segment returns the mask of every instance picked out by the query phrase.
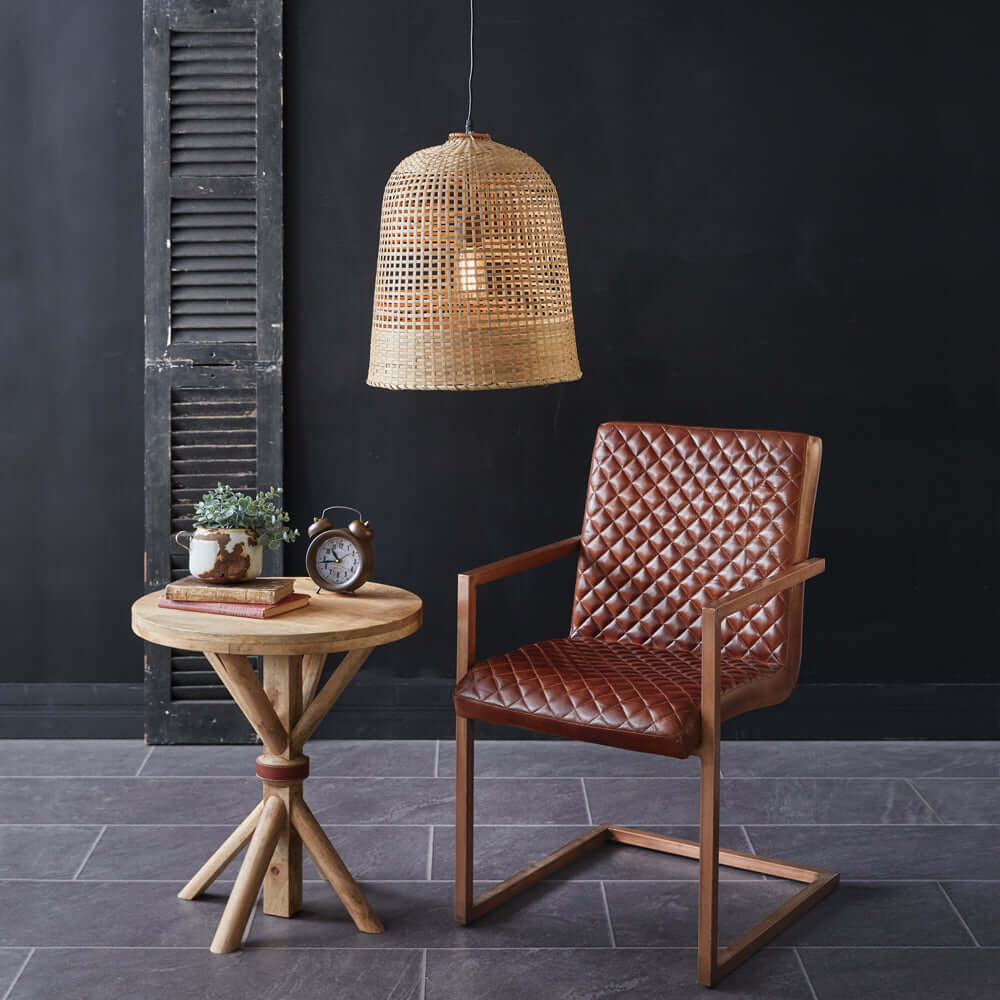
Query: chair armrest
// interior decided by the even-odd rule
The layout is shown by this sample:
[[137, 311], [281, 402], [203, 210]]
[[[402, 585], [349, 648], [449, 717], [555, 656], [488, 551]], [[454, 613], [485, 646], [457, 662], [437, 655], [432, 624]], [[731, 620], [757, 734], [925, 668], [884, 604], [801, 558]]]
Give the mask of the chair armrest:
[[802, 561], [760, 583], [743, 589], [718, 600], [705, 603], [702, 608], [702, 658], [701, 691], [702, 744], [717, 747], [719, 738], [721, 690], [720, 666], [721, 656], [721, 623], [727, 617], [750, 606], [762, 603], [776, 594], [789, 589], [824, 571], [826, 562], [822, 559], [816, 558]]
[[813, 558], [796, 564], [756, 585], [748, 587], [715, 601], [707, 602], [703, 605], [703, 612], [712, 611], [720, 620], [754, 604], [762, 603], [776, 594], [802, 582], [823, 572], [825, 568], [825, 559]]
[[579, 548], [580, 536], [578, 535], [458, 574], [457, 663], [457, 679], [461, 680], [475, 660], [476, 610], [476, 587], [550, 562], [576, 552]]
[[581, 536], [577, 535], [554, 543], [521, 553], [459, 574], [460, 577], [468, 577], [473, 586], [493, 581], [545, 564], [573, 553], [578, 549]]

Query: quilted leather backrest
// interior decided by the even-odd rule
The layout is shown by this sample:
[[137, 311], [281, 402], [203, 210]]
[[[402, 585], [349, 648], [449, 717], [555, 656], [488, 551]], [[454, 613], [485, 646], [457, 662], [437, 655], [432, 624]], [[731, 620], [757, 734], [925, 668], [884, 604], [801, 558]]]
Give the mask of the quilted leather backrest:
[[[693, 650], [699, 645], [701, 604], [759, 582], [807, 556], [820, 448], [819, 440], [803, 434], [774, 431], [733, 430], [646, 423], [608, 423], [599, 427], [592, 461], [576, 583], [571, 635], [665, 648], [674, 645]], [[801, 591], [800, 587], [723, 622], [724, 652], [730, 656], [798, 666], [801, 626]]]

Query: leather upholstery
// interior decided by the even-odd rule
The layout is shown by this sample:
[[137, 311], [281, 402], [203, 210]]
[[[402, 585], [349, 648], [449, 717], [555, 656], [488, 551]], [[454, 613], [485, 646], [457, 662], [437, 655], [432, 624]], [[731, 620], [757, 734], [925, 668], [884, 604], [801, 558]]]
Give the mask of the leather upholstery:
[[[599, 429], [593, 456], [578, 566], [571, 635], [637, 643], [663, 649], [676, 644], [692, 650], [700, 645], [701, 604], [757, 583], [792, 563], [806, 435], [777, 432], [724, 430], [652, 424], [604, 424]], [[723, 627], [724, 652], [766, 662], [782, 662], [787, 631], [784, 615], [785, 597], [779, 596], [747, 615], [733, 616]]]
[[[647, 423], [607, 423], [599, 428], [590, 472], [569, 639], [535, 644], [475, 665], [457, 686], [455, 704], [460, 715], [591, 741], [684, 757], [697, 747], [700, 737], [700, 617], [702, 604], [758, 583], [807, 556], [816, 478], [805, 479], [808, 435], [774, 431], [732, 430]], [[801, 592], [801, 586], [723, 621], [723, 718], [784, 699], [795, 683], [800, 656]]]
[[[473, 668], [459, 684], [455, 702], [460, 715], [488, 722], [512, 725], [569, 738], [678, 757], [687, 757], [700, 743], [700, 651], [681, 649], [659, 650], [631, 643], [572, 637], [538, 642], [489, 659]], [[722, 714], [738, 714], [744, 695], [761, 693], [752, 686], [779, 687], [779, 668], [772, 664], [725, 659], [722, 668]]]

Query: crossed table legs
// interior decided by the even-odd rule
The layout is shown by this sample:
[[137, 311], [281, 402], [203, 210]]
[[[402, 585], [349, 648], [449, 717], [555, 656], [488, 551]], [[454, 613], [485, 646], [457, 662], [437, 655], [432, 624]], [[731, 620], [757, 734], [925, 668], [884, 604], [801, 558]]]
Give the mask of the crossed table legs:
[[264, 913], [291, 918], [302, 906], [302, 845], [307, 847], [319, 872], [330, 882], [360, 932], [382, 933], [382, 924], [303, 799], [303, 783], [308, 774], [308, 758], [300, 753], [303, 746], [367, 658], [372, 649], [349, 651], [322, 689], [316, 694], [326, 654], [263, 656], [263, 687], [245, 655], [204, 653], [268, 751], [257, 759], [257, 773], [263, 783], [263, 799], [177, 895], [189, 901], [205, 891], [249, 841], [249, 846], [211, 946], [213, 954], [237, 951], [262, 884]]

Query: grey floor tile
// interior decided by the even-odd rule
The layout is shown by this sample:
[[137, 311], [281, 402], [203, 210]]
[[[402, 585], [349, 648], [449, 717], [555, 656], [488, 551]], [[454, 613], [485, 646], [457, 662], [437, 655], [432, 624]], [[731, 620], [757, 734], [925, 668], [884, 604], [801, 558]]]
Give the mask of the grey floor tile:
[[0, 996], [5, 996], [11, 984], [18, 975], [30, 953], [30, 949], [6, 948], [0, 948]]
[[0, 946], [117, 947], [206, 947], [210, 944], [232, 883], [216, 883], [204, 897], [194, 902], [180, 901], [176, 896], [183, 883], [0, 881]]
[[1000, 779], [980, 779], [939, 778], [935, 779], [920, 779], [913, 782], [916, 787], [944, 823], [971, 824], [977, 823], [1000, 824]]
[[1000, 879], [1000, 835], [995, 827], [984, 826], [824, 826], [748, 827], [748, 832], [757, 853], [840, 873], [842, 878], [855, 880], [930, 879]]
[[[189, 827], [158, 825], [154, 826], [108, 826], [79, 877], [86, 880], [143, 879], [188, 880], [232, 831], [232, 826]], [[355, 878], [384, 880], [426, 879], [430, 841], [429, 829], [416, 827], [330, 827], [325, 830]], [[304, 878], [320, 879], [307, 850], [304, 854]], [[241, 853], [223, 874], [222, 878], [235, 878], [242, 857]]]
[[[526, 1000], [543, 997], [547, 1000], [608, 1000], [619, 997], [631, 1000], [703, 1000], [707, 990], [696, 983], [696, 958], [694, 950], [565, 949], [545, 950], [523, 950], [428, 952], [426, 1000]], [[791, 951], [770, 951], [755, 956], [731, 975], [713, 993], [739, 1000], [811, 1000], [808, 985]]]
[[9, 1000], [51, 1000], [58, 997], [76, 1000], [238, 1000], [329, 1000], [332, 996], [360, 1000], [419, 1000], [423, 967], [422, 953], [415, 951], [384, 952], [263, 949], [249, 949], [226, 956], [212, 956], [207, 947], [202, 950], [46, 950], [36, 952]]
[[[450, 778], [374, 778], [338, 779], [310, 778], [306, 786], [306, 799], [317, 818], [324, 824], [452, 824], [455, 816], [455, 781]], [[481, 779], [475, 784], [475, 808], [477, 821], [488, 824], [587, 824], [587, 817], [581, 782], [575, 779], [527, 779], [517, 782], [501, 779]]]
[[101, 826], [38, 826], [0, 825], [0, 878], [72, 878], [86, 857], [100, 832]]
[[836, 890], [778, 938], [775, 943], [781, 945], [843, 947], [918, 947], [941, 946], [967, 947], [974, 943], [935, 882], [842, 882]]
[[943, 887], [980, 945], [985, 946], [1000, 947], [1000, 882], [945, 882]]
[[[933, 814], [904, 780], [884, 779], [744, 778], [722, 780], [721, 795], [721, 818], [726, 824], [822, 823], [938, 823]], [[653, 824], [693, 824], [698, 822], [699, 781], [694, 779], [612, 779], [598, 778], [585, 781], [594, 821], [632, 825]]]
[[303, 910], [291, 920], [267, 916], [258, 910], [249, 940], [253, 947], [292, 946], [372, 948], [453, 948], [540, 947], [609, 947], [610, 939], [599, 883], [547, 883], [538, 885], [467, 927], [456, 925], [453, 913], [453, 887], [446, 883], [366, 883], [361, 888], [386, 927], [383, 934], [374, 935], [358, 933], [333, 891], [325, 884], [312, 882], [305, 884]]
[[[616, 943], [622, 947], [695, 947], [697, 943], [698, 886], [696, 882], [609, 882], [605, 886]], [[720, 947], [733, 940], [779, 906], [797, 890], [795, 884], [782, 881], [755, 881], [720, 884]]]
[[748, 741], [723, 741], [721, 768], [726, 777], [922, 777], [945, 776], [1000, 777], [1000, 742], [920, 741]]
[[[503, 880], [586, 831], [588, 827], [484, 827], [476, 827], [474, 842], [475, 877], [485, 880]], [[552, 880], [596, 879], [642, 879], [649, 880], [698, 879], [698, 865], [694, 860], [609, 842], [548, 877]], [[455, 839], [453, 826], [435, 828], [433, 878], [453, 879]], [[720, 835], [722, 846], [743, 851], [750, 850], [740, 827], [722, 827]], [[697, 827], [653, 827], [650, 831], [697, 841]], [[760, 880], [761, 876], [731, 868], [720, 868], [720, 879]]]
[[311, 774], [333, 776], [434, 777], [436, 750], [436, 740], [347, 740], [341, 741], [318, 741], [307, 745], [306, 751], [310, 758]]
[[212, 776], [249, 777], [254, 775], [256, 758], [264, 751], [261, 745], [199, 746], [155, 746], [141, 772], [142, 777]]
[[[561, 740], [544, 741], [532, 740], [488, 741], [475, 742], [476, 776], [517, 778], [538, 777], [581, 777], [590, 776], [613, 777], [675, 777], [698, 776], [700, 764], [698, 758], [692, 757], [682, 760], [591, 744]], [[455, 775], [455, 747], [453, 741], [442, 740], [439, 767], [439, 776]]]
[[[778, 945], [874, 947], [897, 946], [970, 946], [972, 941], [935, 883], [882, 883], [869, 884], [845, 883], [774, 941]], [[605, 882], [617, 943], [623, 946], [695, 945], [697, 938], [698, 888], [696, 883]], [[724, 884], [720, 888], [720, 942], [728, 943], [755, 924], [804, 887], [786, 880], [761, 882]]]
[[0, 776], [92, 776], [113, 775], [128, 776], [135, 775], [150, 750], [142, 741], [128, 740], [1, 740], [0, 745]]
[[25, 824], [68, 823], [73, 824], [158, 823], [168, 819], [174, 823], [238, 824], [249, 812], [260, 798], [260, 781], [253, 778], [206, 778], [198, 780], [143, 778], [40, 779], [0, 778], [0, 822]]
[[800, 953], [806, 970], [820, 1000], [982, 1000], [1000, 995], [1000, 951], [980, 949], [902, 949], [845, 950], [802, 949]]
[[[388, 740], [368, 740], [338, 741], [324, 740], [309, 743], [306, 748], [312, 776], [345, 777], [376, 776], [387, 777], [434, 776], [435, 740], [392, 741]], [[263, 751], [260, 746], [163, 746], [155, 748], [142, 772], [143, 776], [253, 776], [256, 758]]]

